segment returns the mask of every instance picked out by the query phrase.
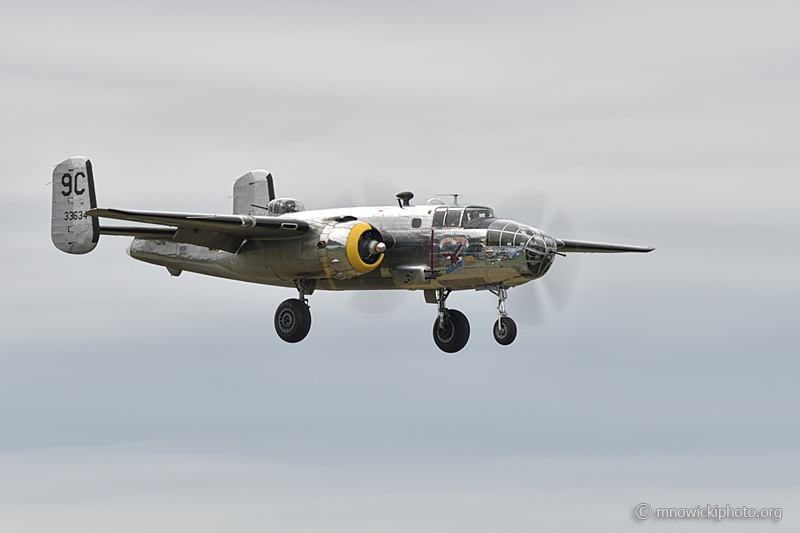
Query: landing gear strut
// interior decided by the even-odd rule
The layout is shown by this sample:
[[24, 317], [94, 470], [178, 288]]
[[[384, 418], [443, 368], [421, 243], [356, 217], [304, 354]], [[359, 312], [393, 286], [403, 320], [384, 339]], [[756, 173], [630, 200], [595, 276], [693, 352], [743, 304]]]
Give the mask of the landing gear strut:
[[306, 298], [306, 294], [312, 294], [314, 290], [315, 280], [296, 280], [295, 283], [298, 289], [299, 294], [299, 298], [286, 300], [279, 305], [276, 311], [274, 319], [274, 323], [277, 334], [283, 340], [290, 343], [295, 343], [304, 339], [310, 331], [311, 323], [311, 316], [309, 304]]
[[436, 345], [443, 351], [449, 353], [455, 353], [462, 349], [468, 342], [470, 331], [469, 323], [465, 315], [459, 311], [454, 309], [446, 309], [445, 302], [451, 291], [450, 289], [438, 289], [436, 293], [438, 305], [438, 316], [433, 327], [433, 335]]
[[499, 318], [495, 323], [493, 329], [493, 335], [496, 341], [502, 345], [509, 345], [515, 340], [517, 332], [517, 327], [514, 321], [508, 315], [505, 309], [505, 302], [507, 298], [507, 290], [499, 284], [496, 289], [489, 289], [492, 293], [498, 296], [498, 302], [497, 309], [499, 314]]

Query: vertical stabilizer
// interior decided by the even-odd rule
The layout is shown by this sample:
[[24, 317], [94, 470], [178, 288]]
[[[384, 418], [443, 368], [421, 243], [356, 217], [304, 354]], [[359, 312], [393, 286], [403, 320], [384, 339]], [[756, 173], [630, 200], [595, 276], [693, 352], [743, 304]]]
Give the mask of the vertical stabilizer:
[[274, 197], [274, 192], [271, 174], [265, 170], [252, 170], [235, 181], [234, 187], [233, 214], [242, 215], [267, 215], [267, 205]]
[[78, 156], [67, 159], [56, 166], [53, 173], [52, 192], [51, 237], [55, 246], [62, 251], [73, 254], [82, 254], [90, 252], [96, 247], [100, 233], [98, 218], [86, 216], [87, 211], [97, 206], [93, 175], [91, 163], [86, 157]]

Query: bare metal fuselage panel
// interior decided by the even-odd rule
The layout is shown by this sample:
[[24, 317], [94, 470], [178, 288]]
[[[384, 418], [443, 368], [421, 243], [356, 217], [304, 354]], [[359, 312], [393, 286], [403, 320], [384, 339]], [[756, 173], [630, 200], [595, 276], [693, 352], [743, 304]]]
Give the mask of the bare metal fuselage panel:
[[[293, 287], [296, 279], [316, 279], [318, 289], [335, 290], [408, 289], [434, 289], [444, 287], [459, 290], [503, 283], [507, 286], [518, 285], [544, 275], [553, 260], [553, 254], [544, 247], [535, 269], [530, 267], [533, 254], [520, 244], [486, 246], [489, 228], [449, 227], [433, 227], [433, 214], [438, 206], [423, 205], [406, 207], [365, 207], [307, 212], [292, 214], [308, 224], [309, 230], [299, 238], [279, 240], [246, 240], [235, 253], [158, 238], [135, 238], [128, 249], [131, 257], [150, 263], [187, 271], [250, 282]], [[373, 270], [356, 276], [339, 273], [327, 259], [326, 229], [350, 217], [379, 229], [390, 245], [381, 264]], [[531, 233], [539, 235], [544, 245], [544, 234], [532, 228], [527, 228]]]
[[[538, 229], [496, 217], [489, 207], [436, 203], [412, 206], [409, 201], [413, 194], [406, 192], [397, 194], [403, 205], [380, 207], [360, 207], [307, 211], [299, 200], [274, 197], [271, 174], [262, 170], [252, 171], [239, 178], [234, 185], [234, 214], [226, 215], [154, 212], [97, 208], [91, 162], [86, 157], [73, 157], [57, 165], [53, 174], [53, 205], [51, 232], [54, 244], [64, 252], [81, 254], [93, 250], [101, 234], [134, 236], [128, 250], [132, 258], [167, 267], [173, 275], [186, 271], [249, 282], [283, 286], [292, 286], [333, 290], [410, 289], [466, 289], [516, 286], [545, 275], [558, 254], [568, 252], [649, 252], [652, 248], [556, 239]], [[101, 217], [138, 223], [146, 226], [100, 226]]]

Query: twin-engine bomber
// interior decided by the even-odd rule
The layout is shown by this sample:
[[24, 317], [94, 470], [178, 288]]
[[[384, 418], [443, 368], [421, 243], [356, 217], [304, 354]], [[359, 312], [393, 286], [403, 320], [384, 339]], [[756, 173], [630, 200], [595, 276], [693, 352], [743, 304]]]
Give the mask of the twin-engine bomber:
[[[306, 338], [312, 323], [307, 297], [317, 290], [422, 290], [426, 301], [439, 307], [433, 327], [433, 340], [442, 351], [452, 353], [461, 350], [469, 340], [470, 328], [466, 315], [445, 305], [452, 290], [488, 290], [497, 296], [498, 318], [493, 327], [494, 339], [503, 346], [513, 343], [518, 328], [505, 309], [508, 289], [545, 276], [558, 254], [581, 252], [588, 253], [649, 252], [655, 248], [559, 239], [531, 226], [497, 217], [490, 207], [444, 202], [436, 197], [421, 205], [411, 205], [412, 192], [397, 193], [397, 206], [343, 208], [307, 211], [299, 200], [275, 197], [272, 175], [265, 170], [254, 170], [234, 181], [233, 215], [171, 213], [98, 208], [91, 162], [85, 157], [71, 157], [56, 166], [53, 175], [51, 236], [56, 248], [71, 254], [85, 254], [96, 248], [100, 235], [131, 236], [128, 254], [135, 259], [165, 267], [174, 277], [185, 271], [248, 282], [296, 288], [299, 296], [280, 303], [274, 318], [276, 332], [285, 342], [296, 343]], [[148, 226], [101, 226], [101, 218], [144, 223]]]

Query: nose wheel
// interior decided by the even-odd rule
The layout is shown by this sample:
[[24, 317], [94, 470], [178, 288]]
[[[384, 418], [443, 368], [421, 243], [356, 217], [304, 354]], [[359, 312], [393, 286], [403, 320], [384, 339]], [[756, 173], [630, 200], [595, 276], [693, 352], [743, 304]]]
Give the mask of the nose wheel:
[[515, 340], [517, 332], [517, 326], [513, 319], [507, 317], [501, 317], [494, 323], [493, 334], [494, 338], [500, 345], [509, 345]]
[[497, 309], [499, 314], [499, 318], [495, 323], [493, 329], [493, 335], [495, 340], [501, 345], [509, 345], [515, 340], [517, 333], [517, 326], [513, 319], [511, 319], [505, 309], [505, 302], [507, 298], [507, 291], [499, 284], [496, 289], [491, 290], [492, 293], [498, 296], [498, 302]]
[[445, 301], [450, 292], [450, 289], [440, 289], [436, 291], [439, 308], [438, 316], [433, 327], [433, 338], [438, 348], [447, 353], [454, 353], [459, 351], [465, 347], [469, 339], [470, 329], [469, 323], [466, 316], [460, 311], [453, 309], [449, 309], [445, 307]]

